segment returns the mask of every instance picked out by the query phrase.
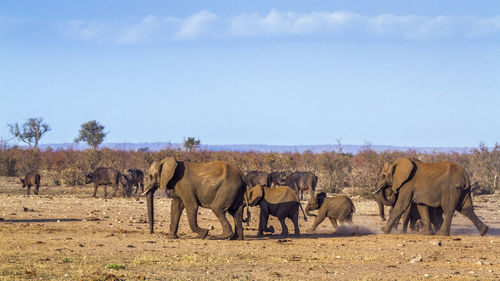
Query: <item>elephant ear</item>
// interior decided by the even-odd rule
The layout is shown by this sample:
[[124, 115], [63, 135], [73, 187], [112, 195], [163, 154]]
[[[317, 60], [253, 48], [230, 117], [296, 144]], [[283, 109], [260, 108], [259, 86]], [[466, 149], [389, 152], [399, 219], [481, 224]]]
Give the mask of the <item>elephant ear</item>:
[[399, 189], [408, 178], [409, 178], [414, 167], [413, 163], [410, 159], [406, 158], [399, 158], [392, 163], [392, 170], [393, 174], [392, 189], [394, 193], [397, 193]]
[[175, 158], [173, 157], [165, 157], [160, 163], [160, 188], [167, 188], [167, 185], [174, 175], [177, 166], [177, 162]]

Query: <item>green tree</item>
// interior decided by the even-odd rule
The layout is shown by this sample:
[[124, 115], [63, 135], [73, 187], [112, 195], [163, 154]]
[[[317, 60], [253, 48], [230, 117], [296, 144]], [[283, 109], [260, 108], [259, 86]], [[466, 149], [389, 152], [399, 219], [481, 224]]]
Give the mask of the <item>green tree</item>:
[[199, 139], [197, 140], [193, 137], [188, 137], [184, 142], [184, 148], [188, 151], [192, 151], [196, 150], [199, 146], [200, 145], [200, 141]]
[[30, 148], [34, 148], [38, 149], [38, 145], [39, 141], [43, 135], [51, 129], [48, 124], [44, 123], [43, 118], [30, 118], [20, 127], [18, 123], [12, 124], [7, 124], [10, 128], [10, 133], [16, 138], [29, 145]]
[[104, 139], [107, 134], [104, 130], [104, 127], [95, 120], [91, 120], [81, 125], [81, 130], [80, 128], [78, 137], [73, 140], [76, 142], [84, 141], [95, 150], [96, 150], [98, 146], [102, 143]]

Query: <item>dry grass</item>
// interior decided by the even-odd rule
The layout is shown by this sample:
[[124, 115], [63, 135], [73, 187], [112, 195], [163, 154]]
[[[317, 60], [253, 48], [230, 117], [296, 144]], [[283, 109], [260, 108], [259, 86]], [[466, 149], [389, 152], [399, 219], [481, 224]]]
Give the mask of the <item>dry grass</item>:
[[[91, 187], [52, 187], [42, 186], [40, 196], [25, 196], [14, 178], [2, 177], [0, 181], [0, 217], [5, 220], [0, 223], [0, 280], [242, 280], [266, 280], [397, 279], [478, 279], [491, 280], [500, 278], [500, 216], [498, 209], [499, 196], [474, 197], [477, 212], [491, 228], [489, 236], [479, 237], [472, 224], [459, 214], [454, 218], [451, 237], [392, 234], [388, 235], [378, 234], [383, 223], [379, 219], [375, 202], [353, 197], [357, 210], [353, 220], [360, 228], [357, 236], [348, 235], [355, 227], [345, 226], [332, 235], [333, 228], [326, 220], [314, 234], [304, 234], [299, 238], [274, 236], [256, 237], [258, 209], [252, 208], [253, 219], [250, 226], [245, 226], [245, 241], [223, 241], [197, 238], [188, 228], [186, 216], [182, 217], [179, 234], [181, 239], [173, 240], [167, 239], [170, 200], [163, 197], [156, 198], [157, 222], [155, 235], [148, 234], [144, 199], [129, 198], [97, 199], [91, 198]], [[217, 235], [221, 230], [218, 221], [210, 211], [201, 208], [199, 222], [202, 227], [214, 227], [210, 234]], [[305, 231], [313, 222], [300, 220], [301, 231]], [[279, 223], [273, 218], [270, 222], [279, 233]], [[432, 245], [441, 240], [442, 246]]]

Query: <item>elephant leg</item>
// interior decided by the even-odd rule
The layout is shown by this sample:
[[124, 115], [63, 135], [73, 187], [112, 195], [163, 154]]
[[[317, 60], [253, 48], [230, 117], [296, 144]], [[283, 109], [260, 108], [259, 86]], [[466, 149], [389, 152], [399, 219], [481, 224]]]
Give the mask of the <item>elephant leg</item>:
[[336, 229], [338, 226], [336, 218], [330, 217], [329, 218], [332, 224], [332, 226]]
[[459, 212], [471, 220], [471, 222], [475, 225], [479, 232], [481, 236], [484, 236], [488, 231], [488, 226], [485, 224], [478, 218], [473, 209], [472, 201], [470, 195], [469, 193], [466, 198], [464, 204]]
[[406, 211], [410, 204], [411, 203], [412, 193], [408, 193], [410, 194], [400, 194], [400, 195], [395, 205], [390, 213], [389, 219], [387, 222], [386, 226], [382, 227], [382, 231], [387, 234], [391, 232], [391, 230], [394, 225], [400, 218], [402, 214]]
[[172, 198], [171, 207], [171, 211], [170, 216], [171, 214], [170, 223], [170, 233], [166, 236], [169, 238], [174, 239], [178, 238], [177, 232], [178, 230], [179, 222], [182, 212], [184, 209], [184, 205], [181, 199], [177, 197]]
[[[188, 218], [189, 225], [192, 231], [198, 234], [201, 239], [202, 237], [202, 239], [206, 237], [209, 231], [208, 229], [204, 229], [198, 226], [197, 220], [198, 210], [199, 206], [195, 203], [193, 203], [189, 205], [185, 205], [186, 211]], [[226, 221], [227, 223], [227, 218]]]
[[412, 204], [410, 204], [410, 207], [404, 212], [402, 216], [403, 222], [402, 233], [407, 233], [407, 230], [408, 224], [411, 218], [411, 212]]
[[441, 227], [443, 223], [443, 212], [441, 208], [439, 207], [437, 208], [432, 208], [432, 210], [430, 213], [431, 223], [433, 227], [435, 232], [437, 232]]
[[261, 236], [265, 235], [263, 233], [264, 231], [269, 232], [274, 232], [274, 228], [272, 228], [272, 229], [267, 227], [269, 214], [267, 210], [265, 210], [261, 205], [259, 223], [258, 234], [256, 235]]
[[417, 204], [417, 208], [421, 218], [423, 224], [422, 231], [421, 229], [420, 233], [426, 235], [430, 235], [434, 234], [431, 228], [430, 221], [429, 211], [429, 207], [425, 205], [421, 204]]
[[292, 216], [290, 216], [291, 219], [293, 223], [294, 227], [294, 236], [300, 236], [300, 230], [298, 222], [298, 215], [299, 213], [298, 206]]
[[243, 223], [242, 225], [243, 217], [243, 212], [244, 206], [240, 205], [237, 210], [231, 209], [229, 211], [234, 220], [235, 230], [233, 235], [230, 240], [242, 240], [244, 239], [243, 230]]
[[385, 215], [384, 204], [381, 202], [377, 200], [377, 202], [379, 209], [379, 213], [382, 220], [382, 221], [386, 221]]
[[233, 232], [231, 226], [226, 217], [225, 211], [221, 211], [220, 209], [212, 209], [213, 213], [216, 215], [220, 222], [222, 227], [222, 232], [221, 236], [217, 237], [220, 239], [225, 239], [230, 238], [233, 234]]
[[289, 232], [288, 231], [288, 227], [286, 226], [285, 219], [287, 217], [281, 216], [279, 217], [278, 218], [278, 219], [281, 225], [282, 230], [281, 235], [286, 236], [287, 236]]
[[309, 232], [314, 232], [314, 231], [320, 223], [324, 220], [326, 216], [326, 212], [320, 209], [318, 212], [318, 214], [315, 218], [315, 220], [312, 226], [308, 231]]

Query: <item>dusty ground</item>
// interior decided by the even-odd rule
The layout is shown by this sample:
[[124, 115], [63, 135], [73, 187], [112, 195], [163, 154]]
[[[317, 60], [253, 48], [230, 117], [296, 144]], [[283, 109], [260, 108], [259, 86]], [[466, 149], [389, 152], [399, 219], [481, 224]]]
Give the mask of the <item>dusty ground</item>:
[[[92, 187], [41, 187], [39, 196], [26, 196], [17, 179], [2, 177], [0, 183], [0, 280], [32, 279], [37, 280], [221, 280], [237, 279], [260, 280], [319, 280], [342, 279], [370, 280], [385, 279], [399, 280], [410, 279], [500, 279], [500, 195], [474, 197], [477, 214], [491, 227], [488, 236], [480, 237], [469, 221], [459, 213], [454, 217], [451, 237], [424, 236], [415, 234], [380, 234], [379, 230], [383, 223], [378, 216], [375, 201], [353, 198], [357, 211], [353, 219], [359, 227], [358, 235], [349, 235], [356, 227], [344, 225], [335, 234], [329, 221], [323, 222], [314, 234], [304, 234], [300, 238], [271, 236], [256, 238], [258, 208], [252, 208], [253, 218], [250, 227], [245, 227], [245, 241], [223, 241], [197, 238], [188, 228], [186, 215], [181, 218], [180, 239], [174, 240], [167, 239], [170, 200], [163, 197], [156, 198], [156, 235], [148, 234], [145, 198], [91, 199]], [[201, 209], [199, 222], [202, 227], [215, 227], [211, 234], [219, 234], [221, 229], [214, 215], [206, 209]], [[303, 233], [312, 224], [312, 220], [304, 221], [300, 215], [300, 226]], [[277, 220], [270, 220], [278, 233], [281, 229]], [[289, 222], [289, 229], [293, 232], [293, 225]], [[103, 197], [100, 189], [97, 196]]]

